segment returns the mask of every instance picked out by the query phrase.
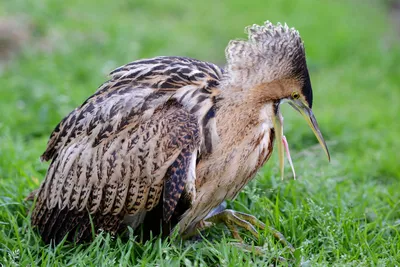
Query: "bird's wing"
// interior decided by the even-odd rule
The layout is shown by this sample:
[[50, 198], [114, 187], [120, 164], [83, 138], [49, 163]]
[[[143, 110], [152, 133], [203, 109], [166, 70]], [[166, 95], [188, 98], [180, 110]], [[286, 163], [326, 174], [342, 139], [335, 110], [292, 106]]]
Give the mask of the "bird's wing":
[[[98, 90], [79, 107], [74, 110], [57, 125], [50, 137], [47, 148], [40, 159], [47, 161], [52, 159], [60, 148], [64, 147], [81, 136], [90, 135], [94, 132], [103, 133], [109, 125], [119, 124], [120, 128], [126, 127], [130, 123], [139, 123], [149, 117], [156, 108], [172, 98], [176, 99], [180, 103], [191, 113], [197, 117], [201, 130], [202, 139], [201, 143], [202, 151], [211, 152], [217, 138], [214, 116], [215, 112], [214, 106], [216, 97], [219, 92], [218, 87], [224, 71], [214, 64], [184, 57], [157, 57], [150, 59], [138, 60], [118, 68], [111, 72], [111, 79], [100, 86]], [[101, 140], [101, 134], [99, 134], [98, 142]]]
[[[111, 73], [112, 78], [100, 87], [96, 93], [61, 121], [52, 134], [42, 160], [52, 160], [46, 178], [38, 193], [38, 201], [31, 217], [34, 225], [48, 220], [44, 211], [39, 204], [46, 206], [47, 212], [53, 208], [73, 210], [89, 210], [91, 214], [97, 213], [117, 215], [122, 213], [133, 214], [141, 210], [151, 210], [158, 202], [164, 187], [164, 220], [170, 217], [184, 187], [193, 188], [188, 182], [194, 183], [193, 172], [189, 167], [195, 165], [197, 154], [211, 150], [216, 138], [212, 133], [216, 132], [214, 118], [214, 105], [218, 82], [222, 74], [220, 69], [214, 65], [192, 59], [173, 57], [160, 57], [152, 59], [137, 61], [124, 66]], [[168, 170], [170, 179], [163, 180]]]

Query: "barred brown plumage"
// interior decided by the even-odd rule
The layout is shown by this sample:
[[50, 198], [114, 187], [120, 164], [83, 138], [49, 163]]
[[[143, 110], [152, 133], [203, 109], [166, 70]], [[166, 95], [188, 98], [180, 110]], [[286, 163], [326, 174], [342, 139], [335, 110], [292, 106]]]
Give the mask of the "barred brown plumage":
[[[214, 216], [206, 216], [226, 199], [233, 199], [271, 155], [274, 136], [282, 137], [282, 121], [278, 106], [284, 100], [289, 101], [298, 111], [307, 113], [321, 143], [325, 144], [311, 112], [312, 95], [303, 44], [297, 31], [279, 24], [275, 26], [268, 22], [262, 26], [248, 27], [249, 41], [231, 41], [226, 50], [228, 63], [224, 70], [211, 63], [183, 57], [160, 57], [135, 61], [114, 70], [109, 81], [105, 82], [93, 95], [61, 121], [50, 136], [47, 148], [41, 158], [51, 162], [45, 179], [37, 193], [37, 200], [32, 213], [32, 224], [37, 227], [45, 242], [59, 242], [69, 233], [68, 238], [78, 241], [84, 241], [92, 237], [90, 221], [96, 231], [103, 230], [115, 233], [122, 227], [128, 225], [137, 230], [141, 225], [148, 230], [157, 233], [161, 226], [163, 235], [168, 235], [173, 226], [179, 225], [182, 235], [188, 234], [202, 226], [204, 220], [217, 221], [227, 214], [241, 217], [240, 222], [246, 218], [254, 223], [253, 219], [232, 211], [219, 213]], [[227, 223], [235, 237], [239, 238], [233, 226]], [[291, 96], [295, 90], [300, 97], [293, 100]], [[249, 225], [241, 225], [252, 231]], [[229, 222], [236, 221], [230, 217]]]

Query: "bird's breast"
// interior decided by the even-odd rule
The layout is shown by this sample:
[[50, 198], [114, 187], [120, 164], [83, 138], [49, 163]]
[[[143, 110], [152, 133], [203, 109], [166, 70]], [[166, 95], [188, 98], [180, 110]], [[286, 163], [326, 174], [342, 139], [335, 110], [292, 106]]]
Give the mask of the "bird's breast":
[[[183, 230], [194, 225], [201, 220], [214, 208], [227, 199], [234, 199], [244, 186], [255, 176], [257, 172], [270, 157], [273, 148], [274, 132], [272, 120], [273, 112], [272, 106], [267, 106], [258, 113], [254, 113], [254, 117], [248, 117], [248, 120], [236, 120], [226, 117], [219, 119], [219, 125], [220, 142], [214, 151], [210, 154], [201, 158], [196, 167], [196, 198], [191, 208], [183, 218], [180, 224]], [[236, 122], [230, 124], [229, 119]]]
[[[237, 168], [234, 176], [231, 180], [227, 185], [228, 190], [227, 194], [226, 199], [234, 199], [237, 195], [243, 188], [246, 184], [252, 180], [260, 169], [269, 158], [272, 153], [273, 148], [274, 132], [273, 128], [267, 127], [264, 125], [258, 135], [254, 136], [252, 140], [248, 144], [248, 151], [240, 155], [240, 159], [237, 163]], [[230, 167], [234, 164], [229, 164]]]
[[197, 167], [197, 172], [196, 187], [199, 194], [202, 195], [202, 191], [214, 191], [215, 196], [220, 196], [221, 200], [229, 199], [233, 199], [248, 182], [255, 176], [257, 172], [269, 158], [273, 150], [274, 130], [270, 125], [262, 124], [253, 135], [246, 136], [243, 141], [223, 154], [200, 161]]

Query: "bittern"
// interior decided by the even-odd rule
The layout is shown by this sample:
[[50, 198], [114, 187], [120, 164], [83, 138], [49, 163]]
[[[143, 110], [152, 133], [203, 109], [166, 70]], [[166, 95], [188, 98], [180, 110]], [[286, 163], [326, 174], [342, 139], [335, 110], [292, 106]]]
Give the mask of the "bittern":
[[77, 242], [92, 239], [92, 232], [106, 231], [114, 234], [128, 226], [167, 235], [177, 226], [181, 235], [185, 237], [214, 222], [225, 222], [235, 238], [240, 239], [236, 226], [245, 228], [257, 236], [257, 228], [265, 226], [253, 216], [231, 210], [218, 209], [223, 201], [234, 199], [245, 185], [254, 178], [257, 172], [270, 157], [275, 139], [277, 143], [282, 176], [283, 172], [284, 149], [289, 147], [283, 135], [283, 118], [280, 111], [280, 104], [287, 102], [304, 116], [328, 156], [329, 152], [312, 111], [313, 94], [306, 62], [305, 49], [298, 31], [285, 25], [274, 25], [267, 21], [263, 26], [255, 25], [247, 27], [248, 40], [231, 40], [226, 49], [227, 64], [223, 69], [214, 64], [184, 57], [159, 57], [134, 61], [111, 72], [111, 78], [81, 105], [64, 118], [56, 127], [49, 140], [47, 148], [40, 159], [51, 162], [45, 178], [36, 195], [36, 203], [31, 216], [32, 224], [37, 227], [44, 241], [59, 243], [65, 236]]

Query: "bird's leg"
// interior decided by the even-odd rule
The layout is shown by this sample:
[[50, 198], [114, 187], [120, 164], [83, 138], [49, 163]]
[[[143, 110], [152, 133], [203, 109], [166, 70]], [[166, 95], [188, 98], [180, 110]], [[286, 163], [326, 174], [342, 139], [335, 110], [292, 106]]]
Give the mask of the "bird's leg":
[[243, 243], [243, 241], [238, 232], [237, 227], [243, 228], [247, 230], [254, 236], [259, 239], [259, 234], [256, 228], [263, 230], [268, 229], [268, 231], [272, 233], [274, 237], [280, 241], [284, 245], [288, 247], [293, 254], [294, 248], [285, 238], [281, 233], [272, 227], [266, 227], [266, 225], [253, 216], [248, 214], [228, 209], [227, 209], [213, 215], [206, 219], [207, 222], [218, 223], [224, 223], [228, 228], [231, 232], [233, 237]]

